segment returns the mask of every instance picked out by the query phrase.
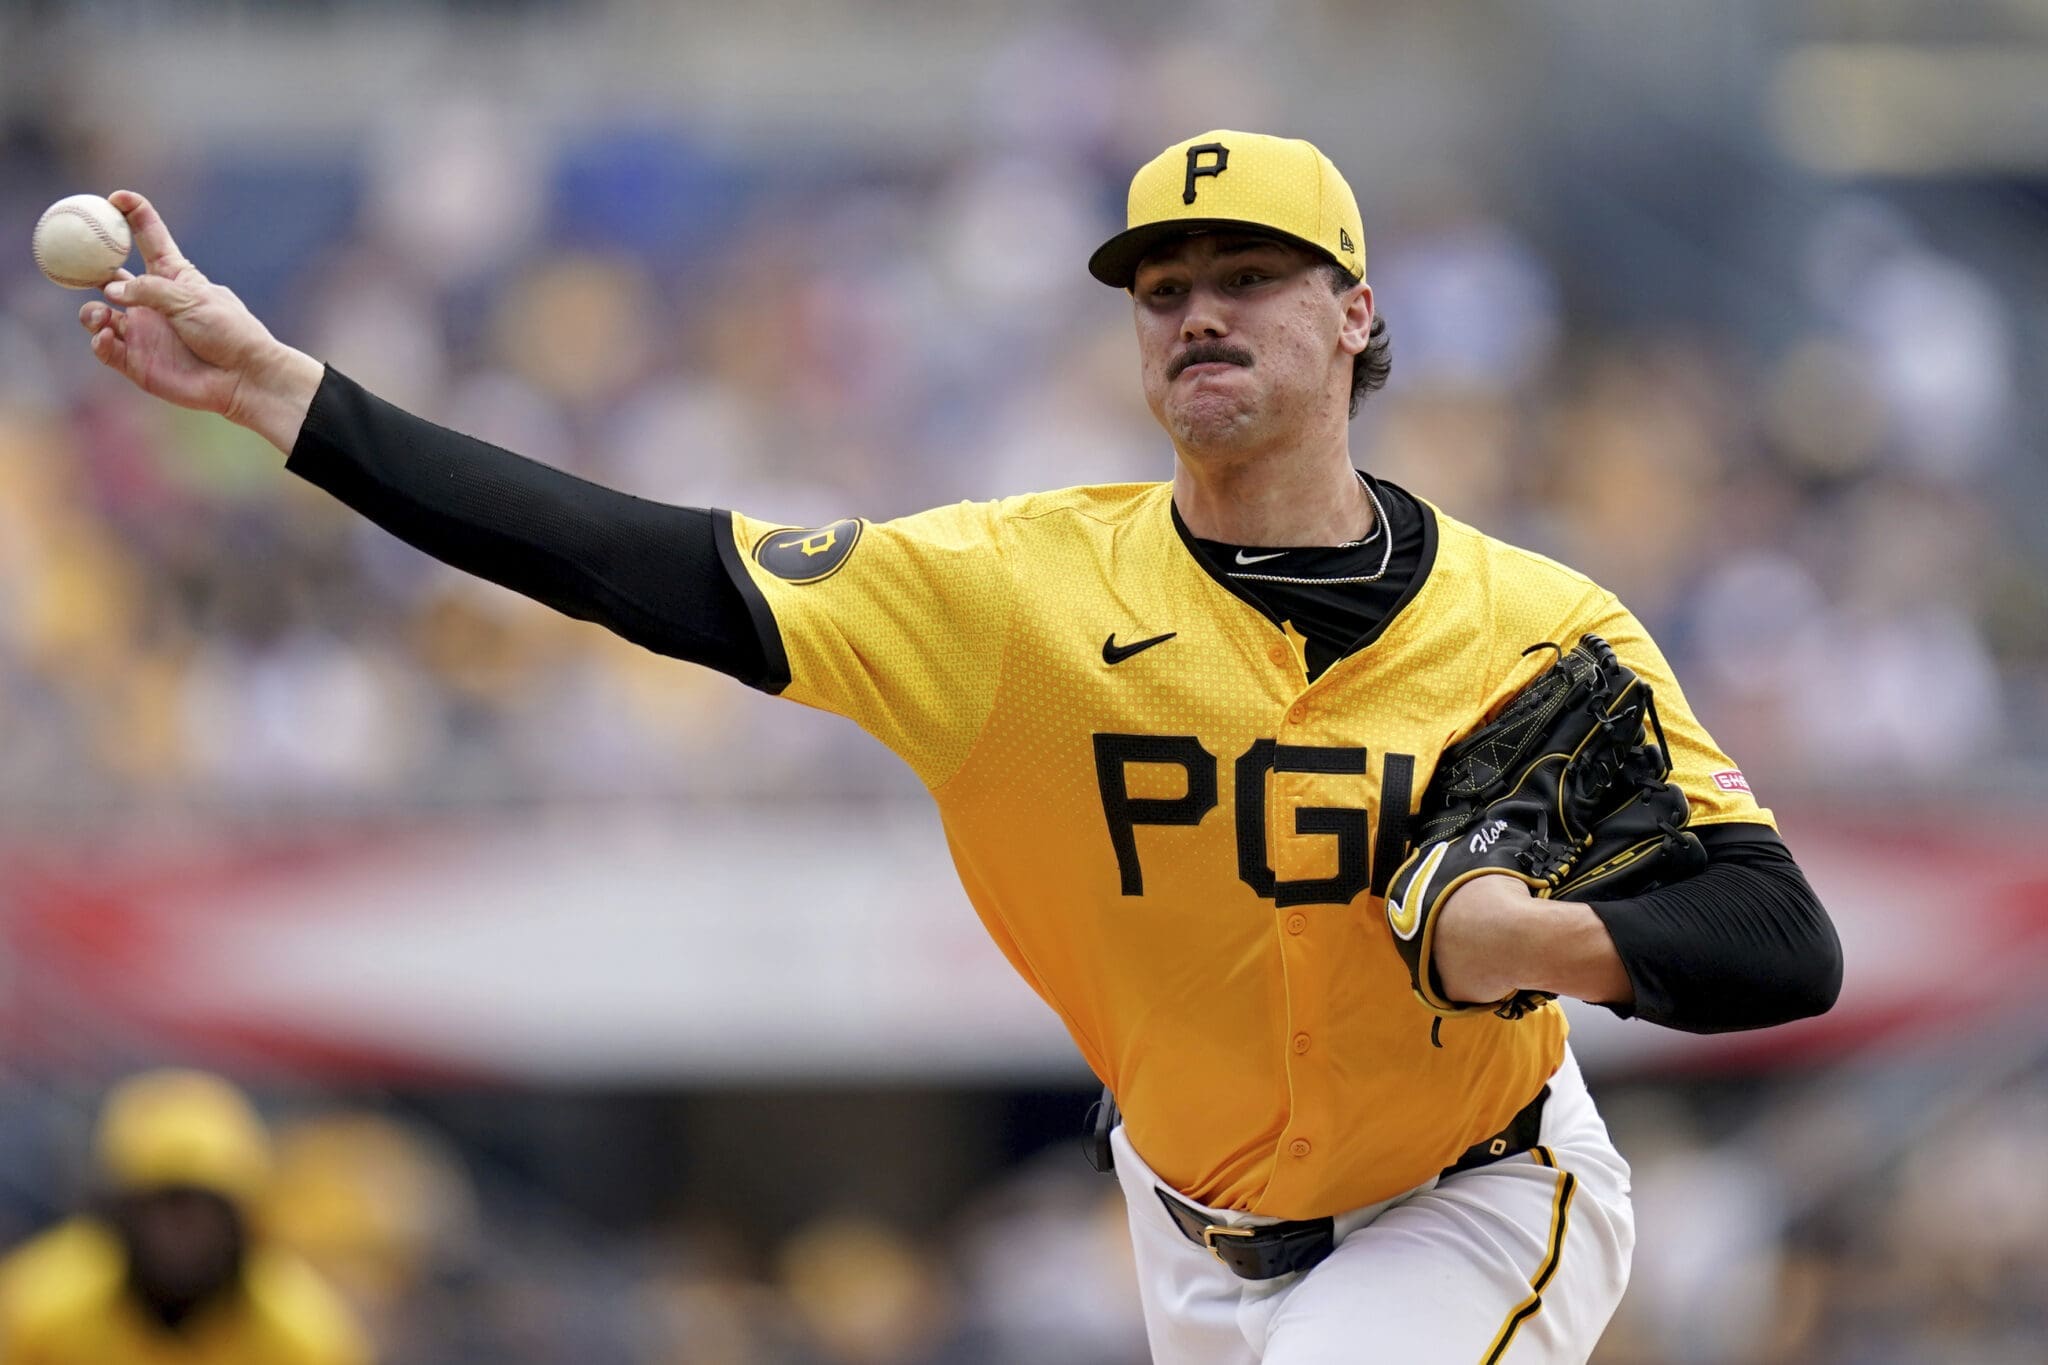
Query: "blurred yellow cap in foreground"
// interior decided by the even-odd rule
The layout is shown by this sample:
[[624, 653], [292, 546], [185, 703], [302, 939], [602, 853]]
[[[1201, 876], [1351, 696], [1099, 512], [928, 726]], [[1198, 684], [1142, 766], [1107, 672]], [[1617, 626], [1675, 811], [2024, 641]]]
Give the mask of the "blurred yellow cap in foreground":
[[139, 1191], [175, 1186], [194, 1186], [215, 1191], [241, 1202], [255, 1198], [269, 1175], [270, 1155], [267, 1131], [247, 1098], [228, 1082], [206, 1072], [170, 1069], [144, 1073], [121, 1082], [109, 1093], [102, 1110], [94, 1149], [101, 1174], [121, 1191]]

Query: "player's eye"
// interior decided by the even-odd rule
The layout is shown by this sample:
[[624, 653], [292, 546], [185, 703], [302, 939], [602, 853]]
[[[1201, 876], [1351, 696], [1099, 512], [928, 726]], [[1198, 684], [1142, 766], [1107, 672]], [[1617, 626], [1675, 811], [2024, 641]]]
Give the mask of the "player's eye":
[[1164, 300], [1176, 297], [1184, 291], [1181, 285], [1172, 281], [1158, 281], [1145, 287], [1143, 294], [1147, 300]]
[[1266, 281], [1270, 276], [1263, 271], [1248, 269], [1237, 272], [1232, 278], [1233, 287], [1246, 287]]

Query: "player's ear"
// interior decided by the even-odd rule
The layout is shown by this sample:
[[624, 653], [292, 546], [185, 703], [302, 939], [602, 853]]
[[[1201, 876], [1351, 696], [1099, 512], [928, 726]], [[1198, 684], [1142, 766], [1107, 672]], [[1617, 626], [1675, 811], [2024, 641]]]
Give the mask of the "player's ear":
[[1362, 282], [1338, 296], [1337, 300], [1342, 310], [1339, 341], [1343, 350], [1354, 356], [1363, 352], [1369, 343], [1372, 325], [1377, 312], [1371, 286]]

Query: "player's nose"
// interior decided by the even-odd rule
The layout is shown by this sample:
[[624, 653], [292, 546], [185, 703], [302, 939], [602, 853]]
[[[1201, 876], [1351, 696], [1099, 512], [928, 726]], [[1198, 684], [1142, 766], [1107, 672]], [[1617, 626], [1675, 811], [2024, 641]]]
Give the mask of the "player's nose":
[[1189, 306], [1183, 316], [1180, 331], [1181, 340], [1185, 342], [1228, 335], [1230, 330], [1226, 313], [1211, 300], [1205, 300], [1198, 295], [1191, 297]]

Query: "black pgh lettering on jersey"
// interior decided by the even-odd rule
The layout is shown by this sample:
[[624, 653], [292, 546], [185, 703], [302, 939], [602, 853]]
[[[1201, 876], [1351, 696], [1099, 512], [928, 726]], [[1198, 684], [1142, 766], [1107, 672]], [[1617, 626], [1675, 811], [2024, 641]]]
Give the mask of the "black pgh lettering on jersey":
[[[1368, 848], [1369, 808], [1306, 806], [1295, 809], [1295, 834], [1328, 835], [1337, 839], [1337, 870], [1331, 877], [1281, 882], [1269, 864], [1265, 794], [1267, 773], [1366, 774], [1368, 752], [1362, 747], [1284, 745], [1265, 737], [1254, 742], [1235, 762], [1235, 825], [1239, 877], [1254, 893], [1281, 906], [1348, 903], [1375, 884], [1372, 867], [1380, 865], [1382, 883], [1404, 854], [1415, 756], [1389, 752], [1382, 759], [1383, 810], [1376, 850]], [[1195, 737], [1099, 733], [1092, 736], [1104, 813], [1118, 865], [1122, 895], [1143, 895], [1143, 874], [1136, 841], [1137, 826], [1195, 826], [1218, 804], [1217, 761]], [[1181, 767], [1187, 776], [1187, 792], [1179, 798], [1130, 798], [1126, 767], [1132, 763], [1170, 763]]]
[[[1190, 146], [1186, 153], [1186, 174], [1183, 199], [1184, 204], [1193, 204], [1196, 198], [1196, 180], [1203, 176], [1217, 176], [1227, 168], [1228, 148], [1222, 143], [1207, 143]], [[1204, 154], [1213, 154], [1214, 160], [1205, 164], [1200, 160]]]
[[1384, 895], [1392, 874], [1406, 855], [1412, 808], [1412, 791], [1415, 762], [1414, 755], [1390, 753], [1383, 760], [1380, 791], [1381, 807], [1378, 835], [1373, 857], [1370, 889], [1373, 895]]
[[[1138, 858], [1135, 834], [1137, 825], [1196, 826], [1218, 801], [1216, 760], [1195, 737], [1097, 733], [1093, 738], [1099, 789], [1119, 867], [1122, 895], [1135, 897], [1143, 893], [1142, 871]], [[1130, 763], [1168, 763], [1180, 765], [1187, 774], [1187, 792], [1180, 798], [1130, 798], [1125, 770]]]
[[[1324, 879], [1278, 882], [1265, 862], [1264, 800], [1258, 803], [1259, 860], [1256, 871], [1271, 888], [1260, 891], [1248, 872], [1243, 814], [1250, 803], [1243, 798], [1246, 791], [1265, 792], [1265, 772], [1253, 770], [1251, 786], [1238, 788], [1240, 878], [1282, 907], [1306, 904], [1347, 904], [1370, 884], [1370, 862], [1368, 852], [1368, 813], [1364, 807], [1298, 807], [1295, 812], [1295, 833], [1333, 836], [1337, 839], [1338, 867], [1335, 875]], [[1366, 749], [1276, 744], [1271, 749], [1271, 773], [1366, 774]], [[1241, 759], [1238, 771], [1241, 779], [1247, 775], [1247, 764]]]

